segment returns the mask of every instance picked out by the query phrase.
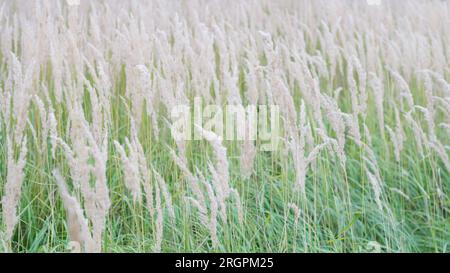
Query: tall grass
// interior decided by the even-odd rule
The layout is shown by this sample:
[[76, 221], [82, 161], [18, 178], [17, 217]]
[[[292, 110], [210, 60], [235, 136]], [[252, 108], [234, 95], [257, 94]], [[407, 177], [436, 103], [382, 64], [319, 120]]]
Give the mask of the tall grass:
[[[449, 252], [450, 234], [450, 82], [450, 5], [448, 1], [383, 1], [380, 6], [370, 6], [364, 1], [339, 0], [159, 1], [68, 1], [46, 0], [38, 1], [0, 1], [0, 175], [1, 211], [0, 250], [11, 252], [224, 252]], [[282, 133], [276, 150], [263, 152], [261, 140], [227, 140], [218, 133], [193, 125], [191, 129], [204, 140], [175, 140], [171, 134], [172, 110], [179, 105], [193, 106], [198, 97], [204, 105], [276, 105], [280, 107]]]

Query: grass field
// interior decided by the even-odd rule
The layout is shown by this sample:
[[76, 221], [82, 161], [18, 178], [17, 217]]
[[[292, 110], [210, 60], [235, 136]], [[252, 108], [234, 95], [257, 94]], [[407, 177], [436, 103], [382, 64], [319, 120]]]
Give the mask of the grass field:
[[[0, 4], [0, 216], [0, 252], [430, 252], [450, 252], [450, 5], [449, 1], [417, 0], [393, 1], [310, 0], [186, 1], [112, 1], [2, 0]], [[219, 125], [229, 119], [217, 112], [230, 105], [242, 107], [255, 106], [259, 118], [263, 106], [273, 106], [279, 110], [262, 121], [279, 122], [279, 129], [271, 131], [275, 145], [267, 149], [267, 141], [259, 127], [255, 139], [227, 138]], [[216, 110], [202, 115], [205, 123], [215, 119], [217, 127], [204, 128], [189, 119], [189, 128], [196, 139], [174, 138], [174, 124], [191, 112], [195, 117], [197, 101], [204, 107], [212, 104]], [[174, 110], [189, 106], [187, 113], [175, 117]]]

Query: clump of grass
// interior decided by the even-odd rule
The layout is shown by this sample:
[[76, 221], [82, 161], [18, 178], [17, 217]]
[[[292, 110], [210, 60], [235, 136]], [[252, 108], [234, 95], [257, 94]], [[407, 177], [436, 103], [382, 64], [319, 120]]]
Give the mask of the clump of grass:
[[[13, 0], [0, 4], [0, 178], [1, 208], [0, 251], [23, 252], [59, 252], [69, 250], [87, 252], [287, 252], [449, 252], [450, 130], [450, 85], [449, 81], [450, 5], [447, 1], [385, 1], [379, 6], [368, 5], [363, 1], [213, 1], [197, 0], [187, 2], [171, 1], [138, 3], [130, 1], [33, 1]], [[204, 139], [182, 140], [174, 138], [171, 131], [176, 120], [172, 114], [174, 107], [195, 105], [197, 99], [204, 104], [243, 106], [275, 105], [280, 109], [281, 123], [277, 149], [268, 152], [261, 148], [265, 144], [244, 127], [248, 140], [229, 140], [216, 128], [204, 129], [195, 124], [188, 128]], [[209, 114], [224, 122], [224, 116]]]

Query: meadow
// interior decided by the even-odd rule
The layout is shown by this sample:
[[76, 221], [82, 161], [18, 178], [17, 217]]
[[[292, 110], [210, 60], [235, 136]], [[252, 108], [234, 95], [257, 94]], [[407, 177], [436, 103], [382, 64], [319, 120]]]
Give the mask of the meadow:
[[[0, 0], [0, 252], [450, 252], [450, 2], [435, 0], [370, 1], [338, 0], [152, 1]], [[213, 111], [201, 113], [206, 121], [216, 120], [216, 126], [201, 127], [196, 123], [187, 123], [195, 139], [174, 137], [174, 125], [181, 116], [195, 116], [195, 102], [204, 105], [254, 107], [257, 115], [264, 106], [276, 106], [279, 111], [255, 123], [275, 132], [275, 145], [269, 148], [260, 130], [252, 138], [234, 139], [226, 136], [220, 125], [227, 118]], [[174, 115], [174, 110], [184, 106], [193, 115]], [[251, 135], [249, 126], [244, 126], [245, 136]]]

